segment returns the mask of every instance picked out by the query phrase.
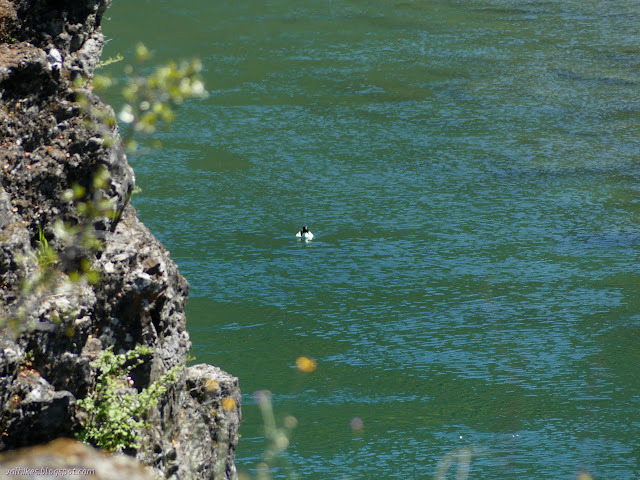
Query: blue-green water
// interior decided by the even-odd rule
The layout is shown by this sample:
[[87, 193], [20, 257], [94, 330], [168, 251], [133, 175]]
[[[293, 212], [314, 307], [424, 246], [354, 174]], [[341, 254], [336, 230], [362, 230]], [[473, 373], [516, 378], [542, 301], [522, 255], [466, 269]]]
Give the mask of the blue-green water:
[[[191, 284], [188, 323], [197, 360], [215, 364], [238, 376], [244, 393], [244, 420], [237, 461], [241, 471], [252, 473], [264, 449], [261, 418], [252, 393], [262, 388], [272, 390], [277, 418], [293, 414], [299, 421], [287, 454], [302, 479], [432, 479], [439, 460], [462, 446], [475, 448], [469, 479], [573, 478], [583, 468], [599, 479], [628, 479], [640, 477], [640, 282], [640, 195], [640, 2], [636, 1], [279, 1], [200, 2], [193, 0], [140, 1], [115, 3], [108, 14], [106, 55], [129, 54], [140, 39], [156, 53], [155, 60], [197, 56], [203, 60], [209, 99], [185, 103], [171, 131], [159, 135], [164, 148], [130, 158], [143, 191], [133, 199], [142, 219], [165, 244]], [[303, 354], [318, 361], [315, 373], [298, 372], [294, 360]], [[310, 243], [299, 242], [293, 234], [306, 223], [317, 237]], [[353, 432], [350, 421], [361, 417], [365, 428]]]

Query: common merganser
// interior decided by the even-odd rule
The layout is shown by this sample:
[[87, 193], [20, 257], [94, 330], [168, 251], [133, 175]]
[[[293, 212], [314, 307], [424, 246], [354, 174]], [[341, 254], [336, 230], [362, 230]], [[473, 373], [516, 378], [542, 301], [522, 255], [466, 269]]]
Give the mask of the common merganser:
[[310, 240], [314, 238], [314, 236], [309, 230], [307, 226], [303, 226], [301, 230], [302, 231], [297, 232], [295, 236], [303, 238], [306, 240]]

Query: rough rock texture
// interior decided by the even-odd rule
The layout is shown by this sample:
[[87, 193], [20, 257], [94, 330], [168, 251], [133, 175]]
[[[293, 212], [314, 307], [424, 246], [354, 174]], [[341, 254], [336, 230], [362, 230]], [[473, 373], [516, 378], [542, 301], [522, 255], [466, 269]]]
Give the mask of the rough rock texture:
[[44, 445], [19, 449], [0, 454], [0, 470], [8, 476], [16, 476], [22, 479], [63, 478], [90, 478], [98, 480], [126, 479], [131, 480], [156, 480], [160, 477], [152, 469], [144, 467], [132, 458], [125, 455], [109, 455], [85, 444], [74, 440], [61, 438]]
[[[129, 350], [137, 344], [152, 346], [156, 354], [132, 373], [135, 389], [142, 390], [177, 365], [180, 372], [158, 405], [150, 412], [151, 428], [145, 430], [140, 447], [131, 452], [165, 478], [237, 479], [234, 461], [241, 402], [237, 379], [208, 364], [184, 368], [190, 345], [183, 312], [189, 288], [167, 251], [139, 220], [129, 201], [136, 180], [121, 143], [113, 112], [87, 88], [77, 87], [77, 78], [91, 78], [104, 44], [99, 22], [110, 0], [0, 0], [0, 329], [0, 451], [33, 445], [76, 433], [84, 417], [76, 403], [95, 388], [96, 370], [92, 363], [107, 346], [117, 352]], [[82, 186], [95, 200], [110, 199], [112, 212], [87, 219], [64, 193], [73, 186]], [[88, 224], [103, 243], [96, 251], [69, 242], [55, 225], [60, 220], [77, 227]], [[60, 257], [59, 269], [42, 284], [35, 281], [44, 270], [37, 255], [41, 233]], [[68, 281], [85, 259], [100, 275], [97, 283]], [[108, 182], [93, 191], [93, 182], [101, 168], [109, 172]]]

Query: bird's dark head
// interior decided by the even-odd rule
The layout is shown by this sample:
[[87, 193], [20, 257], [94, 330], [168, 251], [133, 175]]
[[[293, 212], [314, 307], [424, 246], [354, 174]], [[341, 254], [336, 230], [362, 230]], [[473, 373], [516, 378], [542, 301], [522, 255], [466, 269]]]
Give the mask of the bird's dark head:
[[302, 233], [306, 233], [309, 232], [308, 226], [304, 225], [306, 226], [303, 226], [301, 231]]

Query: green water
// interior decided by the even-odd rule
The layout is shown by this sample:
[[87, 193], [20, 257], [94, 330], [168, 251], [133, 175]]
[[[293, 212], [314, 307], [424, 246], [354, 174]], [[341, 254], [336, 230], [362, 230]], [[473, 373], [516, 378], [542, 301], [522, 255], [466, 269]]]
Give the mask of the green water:
[[[457, 448], [474, 447], [469, 479], [572, 479], [584, 468], [598, 479], [628, 479], [640, 477], [640, 384], [639, 181], [640, 171], [640, 1], [588, 1], [265, 1], [116, 1], [108, 15], [106, 55], [129, 54], [140, 39], [156, 53], [156, 60], [196, 56], [203, 60], [210, 99], [184, 104], [171, 131], [160, 135], [164, 148], [131, 159], [143, 192], [133, 199], [142, 219], [167, 247], [191, 285], [188, 324], [198, 361], [213, 363], [238, 376], [244, 393], [244, 417], [237, 461], [241, 471], [253, 472], [264, 449], [262, 423], [252, 392], [272, 390], [277, 418], [292, 414], [300, 421], [287, 454], [302, 479], [432, 479], [439, 460]], [[316, 359], [319, 369], [306, 374], [294, 368], [300, 354]], [[305, 223], [317, 237], [310, 243], [299, 242], [293, 234]], [[365, 428], [353, 431], [349, 422], [361, 417]]]

